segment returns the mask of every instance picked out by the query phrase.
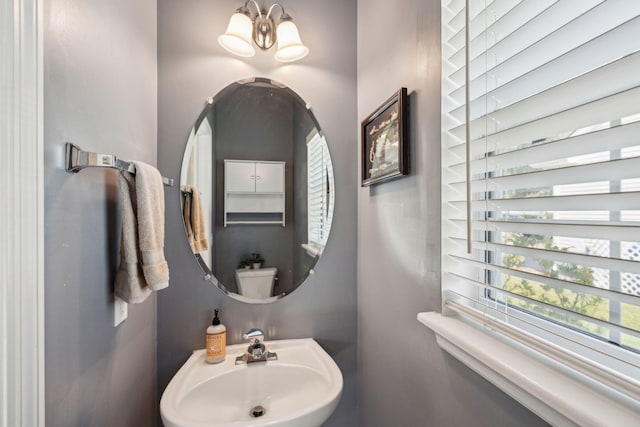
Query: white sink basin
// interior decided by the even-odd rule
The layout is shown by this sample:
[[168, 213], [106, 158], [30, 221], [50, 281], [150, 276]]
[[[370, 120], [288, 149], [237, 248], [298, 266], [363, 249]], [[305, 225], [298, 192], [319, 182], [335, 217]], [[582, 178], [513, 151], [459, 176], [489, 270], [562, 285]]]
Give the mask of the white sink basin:
[[[247, 348], [247, 344], [229, 345], [225, 361], [218, 364], [205, 363], [205, 350], [196, 350], [171, 380], [162, 396], [160, 410], [165, 427], [216, 427], [231, 426], [235, 427], [252, 426], [307, 427], [320, 426], [334, 411], [339, 401], [343, 385], [342, 374], [333, 360], [312, 338], [263, 342], [269, 352], [277, 352], [278, 360], [235, 365], [236, 356], [241, 356]], [[258, 417], [251, 415], [252, 410], [259, 406], [264, 408], [264, 414]]]

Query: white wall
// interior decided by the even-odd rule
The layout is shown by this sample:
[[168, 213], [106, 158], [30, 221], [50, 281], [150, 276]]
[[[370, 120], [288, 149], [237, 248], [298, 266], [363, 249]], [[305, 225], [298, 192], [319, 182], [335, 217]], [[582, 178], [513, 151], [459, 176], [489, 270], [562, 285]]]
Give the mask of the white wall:
[[358, 345], [359, 401], [362, 426], [524, 426], [545, 425], [539, 418], [439, 349], [431, 332], [416, 322], [417, 312], [440, 309], [440, 26], [440, 0], [359, 0], [358, 5], [358, 117], [361, 121], [403, 85], [409, 89], [411, 111], [410, 176], [358, 191]]

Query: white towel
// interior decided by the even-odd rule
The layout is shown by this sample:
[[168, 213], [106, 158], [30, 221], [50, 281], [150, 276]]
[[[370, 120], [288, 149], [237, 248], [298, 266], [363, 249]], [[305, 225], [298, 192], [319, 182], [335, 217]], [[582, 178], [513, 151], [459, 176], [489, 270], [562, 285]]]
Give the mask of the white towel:
[[142, 267], [146, 281], [150, 288], [155, 291], [165, 288], [169, 285], [169, 268], [164, 256], [164, 217], [165, 213], [164, 194], [164, 188], [161, 175], [158, 170], [154, 167], [142, 162], [134, 161], [136, 169], [136, 188], [137, 210], [138, 238], [141, 255]]
[[142, 162], [132, 162], [136, 168], [136, 175], [134, 176], [126, 172], [121, 172], [120, 179], [119, 199], [122, 210], [122, 225], [121, 260], [119, 269], [116, 274], [115, 287], [116, 296], [130, 303], [139, 303], [144, 301], [152, 291], [156, 291], [167, 287], [169, 283], [169, 272], [168, 265], [164, 257], [164, 190], [161, 176], [157, 169]]

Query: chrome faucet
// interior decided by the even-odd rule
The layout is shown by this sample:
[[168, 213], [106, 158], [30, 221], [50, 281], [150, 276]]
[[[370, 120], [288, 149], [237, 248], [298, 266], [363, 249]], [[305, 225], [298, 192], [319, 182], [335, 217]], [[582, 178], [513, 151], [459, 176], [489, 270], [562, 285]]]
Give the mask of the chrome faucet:
[[243, 338], [251, 341], [245, 353], [241, 356], [236, 357], [235, 363], [236, 365], [241, 364], [259, 362], [265, 362], [269, 360], [277, 360], [277, 353], [267, 351], [262, 341], [264, 337], [264, 332], [256, 327], [243, 334]]

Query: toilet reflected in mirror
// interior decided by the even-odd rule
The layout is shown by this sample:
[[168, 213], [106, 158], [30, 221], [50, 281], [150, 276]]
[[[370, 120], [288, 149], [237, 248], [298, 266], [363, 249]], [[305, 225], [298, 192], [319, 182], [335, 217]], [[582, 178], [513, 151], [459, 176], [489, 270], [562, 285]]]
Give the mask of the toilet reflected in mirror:
[[236, 281], [240, 295], [249, 298], [254, 298], [263, 299], [272, 297], [278, 269], [274, 267], [269, 268], [249, 269], [237, 269], [235, 273]]

